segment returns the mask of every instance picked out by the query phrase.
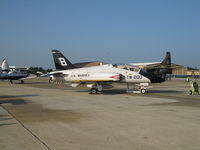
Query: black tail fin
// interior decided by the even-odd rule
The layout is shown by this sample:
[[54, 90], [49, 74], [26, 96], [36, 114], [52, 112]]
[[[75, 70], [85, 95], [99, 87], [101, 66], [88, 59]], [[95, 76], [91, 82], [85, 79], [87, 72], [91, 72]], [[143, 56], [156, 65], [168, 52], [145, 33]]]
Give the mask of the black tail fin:
[[60, 51], [56, 50], [52, 50], [52, 54], [54, 59], [55, 66], [57, 70], [63, 70], [72, 69], [76, 67], [67, 59], [66, 58]]
[[161, 64], [163, 65], [170, 66], [171, 66], [171, 56], [170, 52], [166, 52], [166, 55], [164, 59]]

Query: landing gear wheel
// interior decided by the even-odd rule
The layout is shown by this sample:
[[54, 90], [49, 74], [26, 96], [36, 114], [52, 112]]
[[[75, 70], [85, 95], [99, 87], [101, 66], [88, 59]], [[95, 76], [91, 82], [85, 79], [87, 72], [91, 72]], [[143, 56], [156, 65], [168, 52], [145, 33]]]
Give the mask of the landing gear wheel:
[[21, 80], [21, 84], [24, 84], [24, 82], [25, 81]]
[[192, 90], [190, 90], [189, 93], [189, 95], [192, 95]]
[[98, 90], [96, 88], [92, 88], [90, 91], [90, 94], [97, 94]]
[[142, 94], [145, 94], [146, 93], [146, 89], [142, 88], [141, 91]]

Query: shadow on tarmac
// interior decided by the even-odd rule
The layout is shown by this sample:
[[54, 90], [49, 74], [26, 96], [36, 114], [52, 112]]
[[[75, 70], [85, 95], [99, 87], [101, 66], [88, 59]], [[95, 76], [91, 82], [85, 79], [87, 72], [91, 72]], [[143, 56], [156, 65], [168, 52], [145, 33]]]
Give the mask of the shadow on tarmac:
[[[0, 121], [5, 121], [13, 119], [11, 118], [10, 118], [6, 115], [0, 115]], [[0, 127], [3, 126], [12, 125], [17, 123], [0, 123]]]
[[13, 95], [15, 96], [4, 95], [0, 96], [0, 100], [2, 97], [3, 99], [6, 98], [20, 98], [27, 97], [40, 96], [37, 94], [28, 94], [26, 95]]
[[0, 123], [0, 127], [3, 126], [13, 125], [17, 123], [2, 123], [1, 125]]
[[35, 94], [31, 94], [29, 95], [20, 95], [12, 96], [4, 95], [0, 96], [0, 104], [6, 104], [19, 105], [26, 104], [29, 103], [25, 100], [21, 98], [29, 97], [38, 96], [40, 96]]
[[3, 121], [13, 119], [11, 118], [1, 118], [0, 116], [0, 121]]
[[126, 90], [120, 89], [112, 89], [110, 90], [105, 90], [101, 92], [99, 92], [96, 94], [90, 94], [90, 90], [77, 90], [74, 92], [81, 93], [88, 93], [90, 95], [115, 95], [122, 94], [126, 94]]
[[[129, 92], [131, 93], [127, 93], [126, 90], [127, 89], [112, 89], [110, 90], [104, 90], [103, 92], [99, 92], [99, 93], [95, 95], [101, 95], [99, 94], [108, 95], [113, 95], [124, 94], [128, 94], [141, 95], [156, 94], [181, 94], [185, 92], [174, 90], [148, 90], [148, 88], [145, 94], [138, 93], [134, 93], [136, 94]], [[87, 90], [77, 90], [76, 92], [88, 93], [91, 91]]]
[[13, 99], [11, 100], [0, 100], [0, 104], [6, 104], [19, 105], [25, 104], [29, 103], [25, 100], [21, 99]]
[[172, 94], [176, 93], [174, 94], [178, 94], [185, 93], [183, 91], [171, 90], [147, 90], [147, 93], [154, 93], [163, 94], [161, 93], [166, 94], [164, 93], [169, 94], [171, 93]]

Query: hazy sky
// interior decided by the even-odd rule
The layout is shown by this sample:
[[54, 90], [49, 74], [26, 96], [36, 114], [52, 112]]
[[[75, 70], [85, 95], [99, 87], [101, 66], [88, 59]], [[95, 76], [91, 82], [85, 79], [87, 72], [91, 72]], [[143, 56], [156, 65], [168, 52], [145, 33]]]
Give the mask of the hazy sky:
[[6, 57], [10, 65], [25, 66], [41, 66], [46, 68], [50, 68], [54, 67], [51, 51], [53, 49], [57, 49], [63, 52], [68, 59], [73, 63], [78, 62], [99, 60], [112, 63], [146, 62], [157, 61], [162, 61], [166, 51], [171, 51], [172, 57], [172, 62], [182, 65], [200, 68], [200, 0], [109, 0], [20, 0], [0, 0], [0, 60]]

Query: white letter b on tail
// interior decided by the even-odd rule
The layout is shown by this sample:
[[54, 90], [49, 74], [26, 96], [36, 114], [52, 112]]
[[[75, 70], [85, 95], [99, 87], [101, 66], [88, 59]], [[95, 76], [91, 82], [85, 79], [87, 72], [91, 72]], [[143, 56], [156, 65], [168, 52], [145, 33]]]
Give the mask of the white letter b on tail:
[[61, 66], [67, 66], [67, 64], [64, 58], [58, 58], [61, 64]]

